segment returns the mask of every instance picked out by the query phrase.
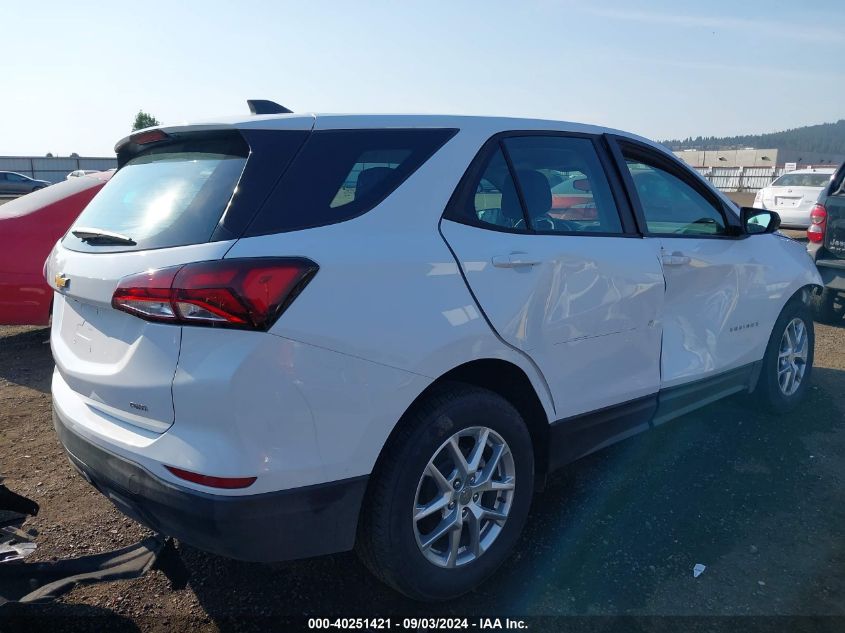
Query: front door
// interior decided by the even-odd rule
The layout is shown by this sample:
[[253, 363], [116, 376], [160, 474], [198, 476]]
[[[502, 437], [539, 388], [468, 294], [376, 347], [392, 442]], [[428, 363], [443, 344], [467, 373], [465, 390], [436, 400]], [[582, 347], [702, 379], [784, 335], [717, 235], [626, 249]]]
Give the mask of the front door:
[[[660, 242], [660, 257], [666, 282], [666, 295], [661, 318], [663, 331], [662, 374], [661, 388], [667, 388], [748, 366], [762, 357], [771, 324], [767, 324], [769, 296], [773, 290], [766, 285], [769, 262], [753, 250], [738, 232], [738, 220], [713, 191], [686, 168], [654, 149], [637, 143], [620, 141], [621, 156], [644, 234]], [[742, 388], [744, 377], [739, 376], [737, 381], [716, 387], [731, 390]]]

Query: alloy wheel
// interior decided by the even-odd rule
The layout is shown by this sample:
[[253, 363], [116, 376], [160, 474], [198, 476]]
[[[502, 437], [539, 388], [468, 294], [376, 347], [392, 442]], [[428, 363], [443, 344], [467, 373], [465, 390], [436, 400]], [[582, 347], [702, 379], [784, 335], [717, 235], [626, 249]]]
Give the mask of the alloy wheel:
[[796, 317], [791, 320], [786, 327], [782, 336], [778, 354], [777, 373], [778, 385], [784, 396], [792, 396], [799, 388], [806, 371], [808, 352], [808, 339], [805, 322], [800, 318]]
[[500, 535], [512, 506], [515, 488], [515, 468], [513, 456], [505, 440], [493, 430], [483, 426], [464, 429], [454, 434], [437, 449], [421, 476], [417, 487], [412, 518], [417, 545], [425, 558], [439, 567], [452, 568], [470, 563], [483, 555]]

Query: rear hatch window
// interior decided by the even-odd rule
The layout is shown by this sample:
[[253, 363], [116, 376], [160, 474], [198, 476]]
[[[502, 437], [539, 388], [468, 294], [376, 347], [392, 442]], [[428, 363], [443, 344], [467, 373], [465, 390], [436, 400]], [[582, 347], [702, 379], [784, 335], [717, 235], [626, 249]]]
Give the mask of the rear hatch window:
[[[105, 252], [155, 249], [200, 243], [209, 241], [234, 192], [246, 164], [249, 147], [239, 135], [225, 134], [216, 137], [181, 141], [153, 148], [129, 160], [85, 209], [62, 242], [67, 249], [86, 252]], [[113, 239], [114, 234], [126, 239]]]
[[831, 173], [809, 173], [799, 174], [791, 173], [782, 176], [774, 181], [771, 186], [776, 187], [823, 187], [831, 180]]

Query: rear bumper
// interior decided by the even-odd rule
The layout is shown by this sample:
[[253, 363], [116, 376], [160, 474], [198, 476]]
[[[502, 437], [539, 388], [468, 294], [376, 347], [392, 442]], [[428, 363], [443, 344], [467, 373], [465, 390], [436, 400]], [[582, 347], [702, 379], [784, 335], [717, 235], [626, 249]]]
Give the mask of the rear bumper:
[[810, 209], [804, 210], [792, 209], [786, 210], [774, 209], [778, 214], [781, 219], [781, 224], [784, 228], [799, 229], [807, 229], [810, 225]]
[[837, 259], [818, 259], [816, 262], [818, 270], [822, 278], [825, 287], [843, 292], [845, 292], [845, 260]]
[[296, 559], [348, 550], [353, 548], [359, 511], [368, 480], [366, 476], [281, 491], [242, 496], [226, 496], [210, 494], [177, 486], [158, 478], [140, 466], [100, 448], [71, 430], [54, 408], [53, 421], [60, 440], [70, 460], [92, 485], [105, 495], [125, 514], [150, 528], [202, 550], [245, 561], [266, 562]]

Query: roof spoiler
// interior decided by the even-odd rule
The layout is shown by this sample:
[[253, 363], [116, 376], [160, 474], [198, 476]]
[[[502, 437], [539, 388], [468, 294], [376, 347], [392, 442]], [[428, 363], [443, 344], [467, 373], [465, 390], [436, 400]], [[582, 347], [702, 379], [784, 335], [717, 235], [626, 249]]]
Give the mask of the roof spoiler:
[[292, 110], [272, 101], [259, 99], [251, 99], [247, 101], [251, 114], [256, 115], [292, 113]]

